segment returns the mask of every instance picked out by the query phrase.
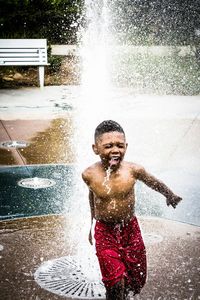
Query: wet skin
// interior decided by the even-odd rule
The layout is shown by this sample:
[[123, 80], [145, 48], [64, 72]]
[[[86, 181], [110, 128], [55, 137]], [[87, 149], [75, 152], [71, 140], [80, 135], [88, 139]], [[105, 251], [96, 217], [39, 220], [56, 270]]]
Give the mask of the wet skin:
[[90, 190], [90, 198], [93, 198], [93, 203], [94, 217], [96, 220], [100, 220], [108, 222], [112, 222], [116, 223], [128, 220], [133, 216], [134, 211], [135, 197], [133, 188], [136, 180], [132, 174], [132, 170], [129, 164], [125, 162], [121, 162], [120, 167], [116, 170], [111, 171], [109, 179], [105, 185], [103, 185], [104, 179], [105, 181], [106, 172], [101, 163], [96, 164], [89, 170], [89, 177], [93, 178], [90, 182], [89, 186]]
[[[167, 205], [171, 205], [175, 208], [181, 199], [181, 198], [176, 195], [162, 182], [149, 173], [141, 166], [137, 164], [129, 162], [125, 162], [123, 159], [126, 152], [127, 146], [126, 140], [124, 134], [115, 131], [102, 134], [98, 137], [93, 146], [93, 150], [96, 155], [99, 155], [101, 161], [94, 164], [85, 170], [82, 175], [83, 179], [89, 188], [89, 196], [91, 212], [91, 218], [108, 222], [116, 223], [128, 220], [133, 216], [134, 212], [135, 199], [134, 186], [137, 180], [140, 180], [153, 189], [163, 194], [166, 198]], [[105, 177], [110, 167], [111, 170], [109, 180], [105, 183]]]

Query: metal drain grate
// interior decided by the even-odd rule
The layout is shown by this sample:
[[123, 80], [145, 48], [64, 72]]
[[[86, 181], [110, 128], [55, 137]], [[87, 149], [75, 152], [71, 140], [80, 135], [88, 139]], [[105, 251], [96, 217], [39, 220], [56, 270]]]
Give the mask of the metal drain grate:
[[0, 147], [7, 148], [24, 148], [30, 145], [28, 144], [30, 143], [28, 143], [24, 141], [5, 141], [0, 143]]
[[35, 177], [33, 178], [29, 178], [21, 179], [18, 183], [18, 185], [22, 187], [35, 189], [46, 188], [50, 187], [54, 185], [55, 185], [55, 181], [51, 179], [45, 178], [41, 178]]
[[[87, 276], [81, 265], [79, 263], [76, 257], [66, 256], [43, 263], [37, 270], [34, 276], [37, 283], [43, 288], [55, 294], [68, 297], [71, 297], [71, 299], [105, 299], [105, 290], [103, 284], [98, 280], [93, 280]], [[88, 259], [88, 264], [90, 263]]]

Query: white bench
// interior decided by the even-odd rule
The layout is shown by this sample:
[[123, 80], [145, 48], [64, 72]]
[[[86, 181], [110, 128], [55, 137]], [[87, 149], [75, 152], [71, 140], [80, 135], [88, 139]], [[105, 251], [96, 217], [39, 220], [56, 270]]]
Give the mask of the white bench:
[[0, 39], [0, 66], [38, 66], [39, 76], [39, 81], [40, 87], [44, 87], [44, 66], [48, 65], [47, 58], [47, 43], [46, 39]]

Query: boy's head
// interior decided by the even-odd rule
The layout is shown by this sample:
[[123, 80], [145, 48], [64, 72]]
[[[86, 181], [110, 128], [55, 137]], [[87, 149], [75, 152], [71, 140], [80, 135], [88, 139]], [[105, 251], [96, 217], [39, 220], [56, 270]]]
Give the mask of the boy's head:
[[123, 128], [116, 122], [111, 120], [105, 120], [97, 126], [94, 136], [95, 140], [95, 144], [93, 146], [94, 153], [100, 156], [101, 160], [105, 167], [109, 167], [109, 166], [116, 169], [119, 167], [120, 163], [123, 159], [126, 151], [127, 145]]
[[102, 122], [96, 127], [94, 136], [95, 140], [96, 143], [96, 141], [102, 134], [110, 132], [114, 132], [114, 131], [118, 132], [123, 133], [124, 137], [125, 135], [124, 131], [123, 129], [120, 124], [119, 125], [116, 121], [110, 120], [106, 120]]

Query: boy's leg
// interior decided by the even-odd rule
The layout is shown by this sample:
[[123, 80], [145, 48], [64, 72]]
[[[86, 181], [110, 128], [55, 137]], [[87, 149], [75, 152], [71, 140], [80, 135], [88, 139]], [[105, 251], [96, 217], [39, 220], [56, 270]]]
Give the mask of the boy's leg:
[[118, 282], [113, 286], [109, 288], [106, 288], [106, 300], [125, 300], [125, 290], [124, 279], [122, 279], [122, 280]]
[[124, 287], [124, 274], [126, 269], [121, 257], [121, 253], [118, 251], [119, 245], [117, 241], [116, 234], [117, 232], [115, 226], [111, 226], [101, 221], [97, 221], [95, 227], [95, 232], [94, 236], [96, 241], [95, 246], [96, 244], [96, 254], [98, 258], [102, 276], [102, 280], [106, 288], [106, 300], [125, 300]]
[[127, 295], [130, 291], [134, 295], [139, 294], [146, 281], [147, 267], [146, 252], [143, 240], [137, 219], [135, 216], [130, 222], [128, 226], [124, 232], [124, 240], [128, 240], [128, 247], [124, 249], [124, 259], [126, 267], [127, 275], [127, 279], [125, 289]]

